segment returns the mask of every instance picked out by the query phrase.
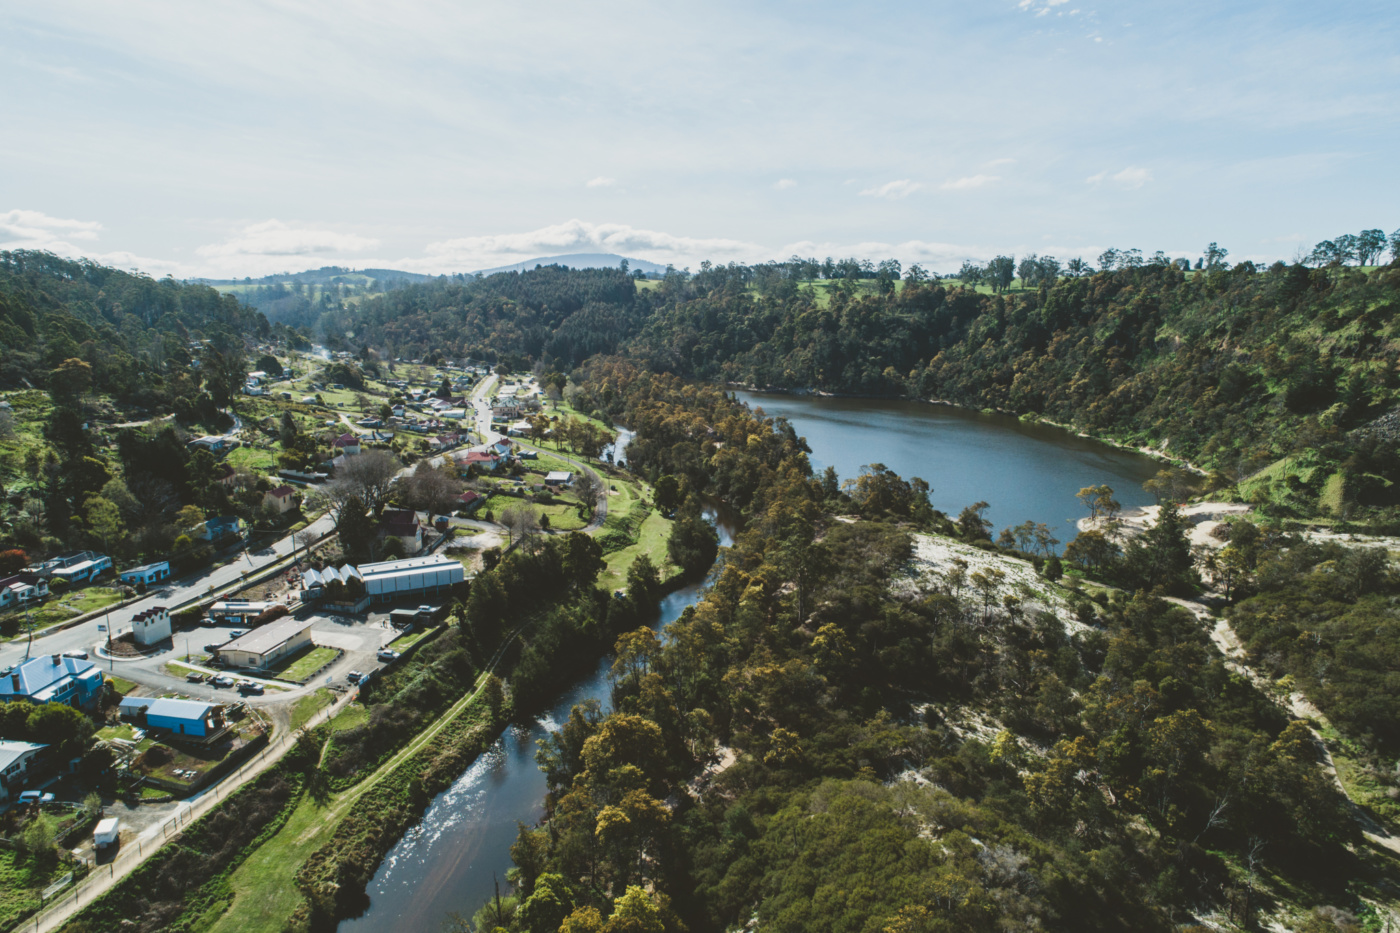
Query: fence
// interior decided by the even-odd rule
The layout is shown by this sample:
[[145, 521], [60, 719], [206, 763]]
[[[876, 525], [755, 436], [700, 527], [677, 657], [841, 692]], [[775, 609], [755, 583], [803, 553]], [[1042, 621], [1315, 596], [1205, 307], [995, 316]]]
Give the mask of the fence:
[[197, 799], [181, 806], [171, 818], [158, 826], [150, 828], [134, 841], [123, 843], [117, 855], [109, 863], [90, 862], [91, 871], [73, 891], [13, 928], [14, 933], [40, 933], [57, 928], [79, 910], [112, 888], [166, 842], [178, 836], [184, 828], [213, 809], [230, 793], [234, 792], [249, 778], [269, 766], [296, 743], [301, 731], [313, 728], [333, 716], [359, 693], [351, 690], [306, 723], [302, 730], [282, 734], [222, 781], [208, 789]]

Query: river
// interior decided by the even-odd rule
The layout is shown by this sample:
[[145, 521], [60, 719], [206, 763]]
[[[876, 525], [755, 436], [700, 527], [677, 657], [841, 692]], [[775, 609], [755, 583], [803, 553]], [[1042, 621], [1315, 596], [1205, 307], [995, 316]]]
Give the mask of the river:
[[[386, 857], [367, 889], [372, 903], [364, 916], [340, 923], [338, 933], [367, 933], [385, 930], [437, 931], [454, 912], [468, 918], [494, 895], [494, 881], [500, 881], [502, 895], [510, 891], [504, 875], [511, 866], [509, 851], [517, 836], [517, 821], [532, 825], [542, 818], [546, 782], [534, 759], [537, 743], [566, 720], [574, 705], [595, 697], [608, 709], [610, 658], [605, 658], [591, 676], [566, 687], [551, 708], [527, 726], [512, 726], [450, 787], [433, 800], [422, 821], [407, 832]], [[657, 625], [662, 629], [702, 598], [706, 585], [698, 582], [671, 593], [662, 600]], [[732, 545], [734, 530], [726, 520], [717, 523], [723, 548]]]
[[921, 402], [738, 392], [738, 398], [769, 416], [784, 416], [808, 442], [815, 474], [832, 465], [842, 480], [855, 478], [865, 464], [881, 463], [906, 478], [918, 476], [930, 484], [932, 506], [954, 517], [966, 506], [981, 500], [991, 504], [986, 514], [996, 532], [1029, 519], [1046, 524], [1063, 543], [1075, 535], [1073, 522], [1088, 513], [1074, 495], [1086, 485], [1109, 484], [1125, 509], [1154, 503], [1141, 484], [1162, 468], [1160, 463], [1142, 454], [1091, 440], [1053, 426], [1024, 423], [1013, 417]]
[[[831, 464], [844, 479], [856, 476], [863, 465], [879, 461], [904, 476], [921, 476], [933, 486], [933, 506], [954, 515], [964, 506], [980, 499], [992, 503], [988, 515], [997, 529], [1029, 519], [1045, 523], [1064, 541], [1074, 534], [1070, 522], [1085, 512], [1074, 496], [1081, 487], [1107, 482], [1126, 508], [1150, 502], [1140, 485], [1160, 468], [1151, 458], [1082, 438], [1061, 429], [1021, 423], [1014, 418], [912, 402], [738, 393], [741, 399], [771, 415], [785, 416], [811, 446], [813, 467], [819, 472]], [[553, 707], [527, 726], [513, 726], [450, 787], [435, 799], [422, 820], [392, 849], [367, 889], [372, 903], [366, 915], [341, 923], [339, 933], [367, 933], [386, 929], [438, 930], [453, 912], [469, 917], [494, 894], [496, 880], [507, 893], [506, 873], [519, 821], [531, 826], [542, 817], [546, 785], [534, 759], [536, 743], [565, 720], [574, 705], [592, 696], [608, 704], [607, 658], [590, 677], [564, 687]], [[702, 597], [705, 587], [698, 583], [670, 594], [662, 603], [658, 626], [663, 628]], [[613, 452], [622, 460], [631, 433], [622, 430]], [[732, 528], [720, 522], [721, 544], [732, 544]]]

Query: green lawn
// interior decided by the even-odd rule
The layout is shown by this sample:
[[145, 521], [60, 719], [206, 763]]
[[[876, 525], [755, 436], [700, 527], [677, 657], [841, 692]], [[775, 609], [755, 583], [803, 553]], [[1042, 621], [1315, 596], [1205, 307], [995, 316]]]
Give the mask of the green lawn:
[[52, 867], [41, 867], [28, 857], [10, 849], [0, 849], [0, 929], [8, 929], [22, 917], [41, 907], [41, 894], [45, 888], [59, 877], [74, 870], [74, 865], [56, 860]]
[[290, 721], [290, 727], [293, 732], [300, 728], [320, 711], [333, 703], [335, 699], [335, 693], [329, 689], [321, 688], [312, 693], [298, 699], [293, 706]]
[[134, 727], [129, 723], [124, 722], [117, 725], [104, 727], [95, 733], [96, 738], [101, 740], [120, 739], [130, 741], [135, 741], [134, 731]]
[[411, 647], [426, 638], [437, 630], [436, 628], [422, 628], [401, 636], [390, 643], [389, 647], [394, 650], [401, 652]]
[[368, 721], [369, 716], [367, 708], [361, 702], [352, 702], [335, 715], [330, 721], [330, 726], [333, 732], [345, 731], [361, 725]]
[[274, 473], [277, 469], [277, 464], [275, 456], [271, 450], [248, 446], [244, 446], [231, 451], [225, 461], [236, 468], [242, 468], [255, 473]]
[[627, 573], [634, 561], [642, 554], [647, 554], [659, 572], [660, 576], [664, 581], [678, 571], [670, 562], [667, 549], [672, 522], [656, 513], [652, 513], [643, 520], [637, 542], [605, 556], [606, 568], [599, 578], [599, 585], [610, 590], [625, 589]]
[[308, 650], [283, 660], [266, 671], [267, 676], [302, 683], [325, 665], [336, 659], [340, 653], [337, 649], [321, 646], [313, 646]]
[[108, 674], [106, 678], [116, 692], [123, 695], [127, 694], [137, 686], [134, 682], [127, 680], [123, 678]]

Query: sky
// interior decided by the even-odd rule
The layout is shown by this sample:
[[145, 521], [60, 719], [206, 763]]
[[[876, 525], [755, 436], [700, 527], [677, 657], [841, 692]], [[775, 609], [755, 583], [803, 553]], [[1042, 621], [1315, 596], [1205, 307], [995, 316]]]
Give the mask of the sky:
[[1400, 228], [1400, 5], [1379, 3], [1003, 0], [999, 2], [728, 2], [697, 4], [299, 0], [222, 4], [0, 0], [0, 250], [45, 249], [163, 276], [245, 277], [331, 265], [461, 273], [553, 254], [606, 251], [678, 266], [804, 257], [896, 258], [942, 272], [999, 254], [1095, 257], [1108, 246], [1195, 257], [1216, 240], [1236, 259], [1287, 260], [1340, 233]]

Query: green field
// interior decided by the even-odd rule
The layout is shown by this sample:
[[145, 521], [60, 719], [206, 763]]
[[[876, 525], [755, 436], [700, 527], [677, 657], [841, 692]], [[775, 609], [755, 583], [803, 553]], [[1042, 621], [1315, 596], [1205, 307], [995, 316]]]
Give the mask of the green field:
[[321, 688], [310, 694], [301, 697], [294, 703], [290, 718], [290, 729], [294, 732], [304, 725], [319, 712], [333, 703], [335, 699], [335, 693], [329, 689]]
[[325, 665], [335, 660], [341, 654], [338, 649], [321, 646], [312, 646], [307, 650], [282, 660], [265, 671], [267, 676], [299, 683], [303, 683]]
[[41, 905], [41, 896], [44, 889], [58, 878], [73, 870], [75, 877], [83, 873], [72, 863], [56, 860], [51, 867], [42, 867], [28, 856], [8, 848], [0, 848], [0, 929], [8, 929], [22, 917], [38, 909]]
[[274, 452], [267, 449], [244, 446], [231, 451], [226, 458], [226, 462], [235, 467], [244, 469], [256, 473], [274, 473], [277, 469], [277, 464]]

